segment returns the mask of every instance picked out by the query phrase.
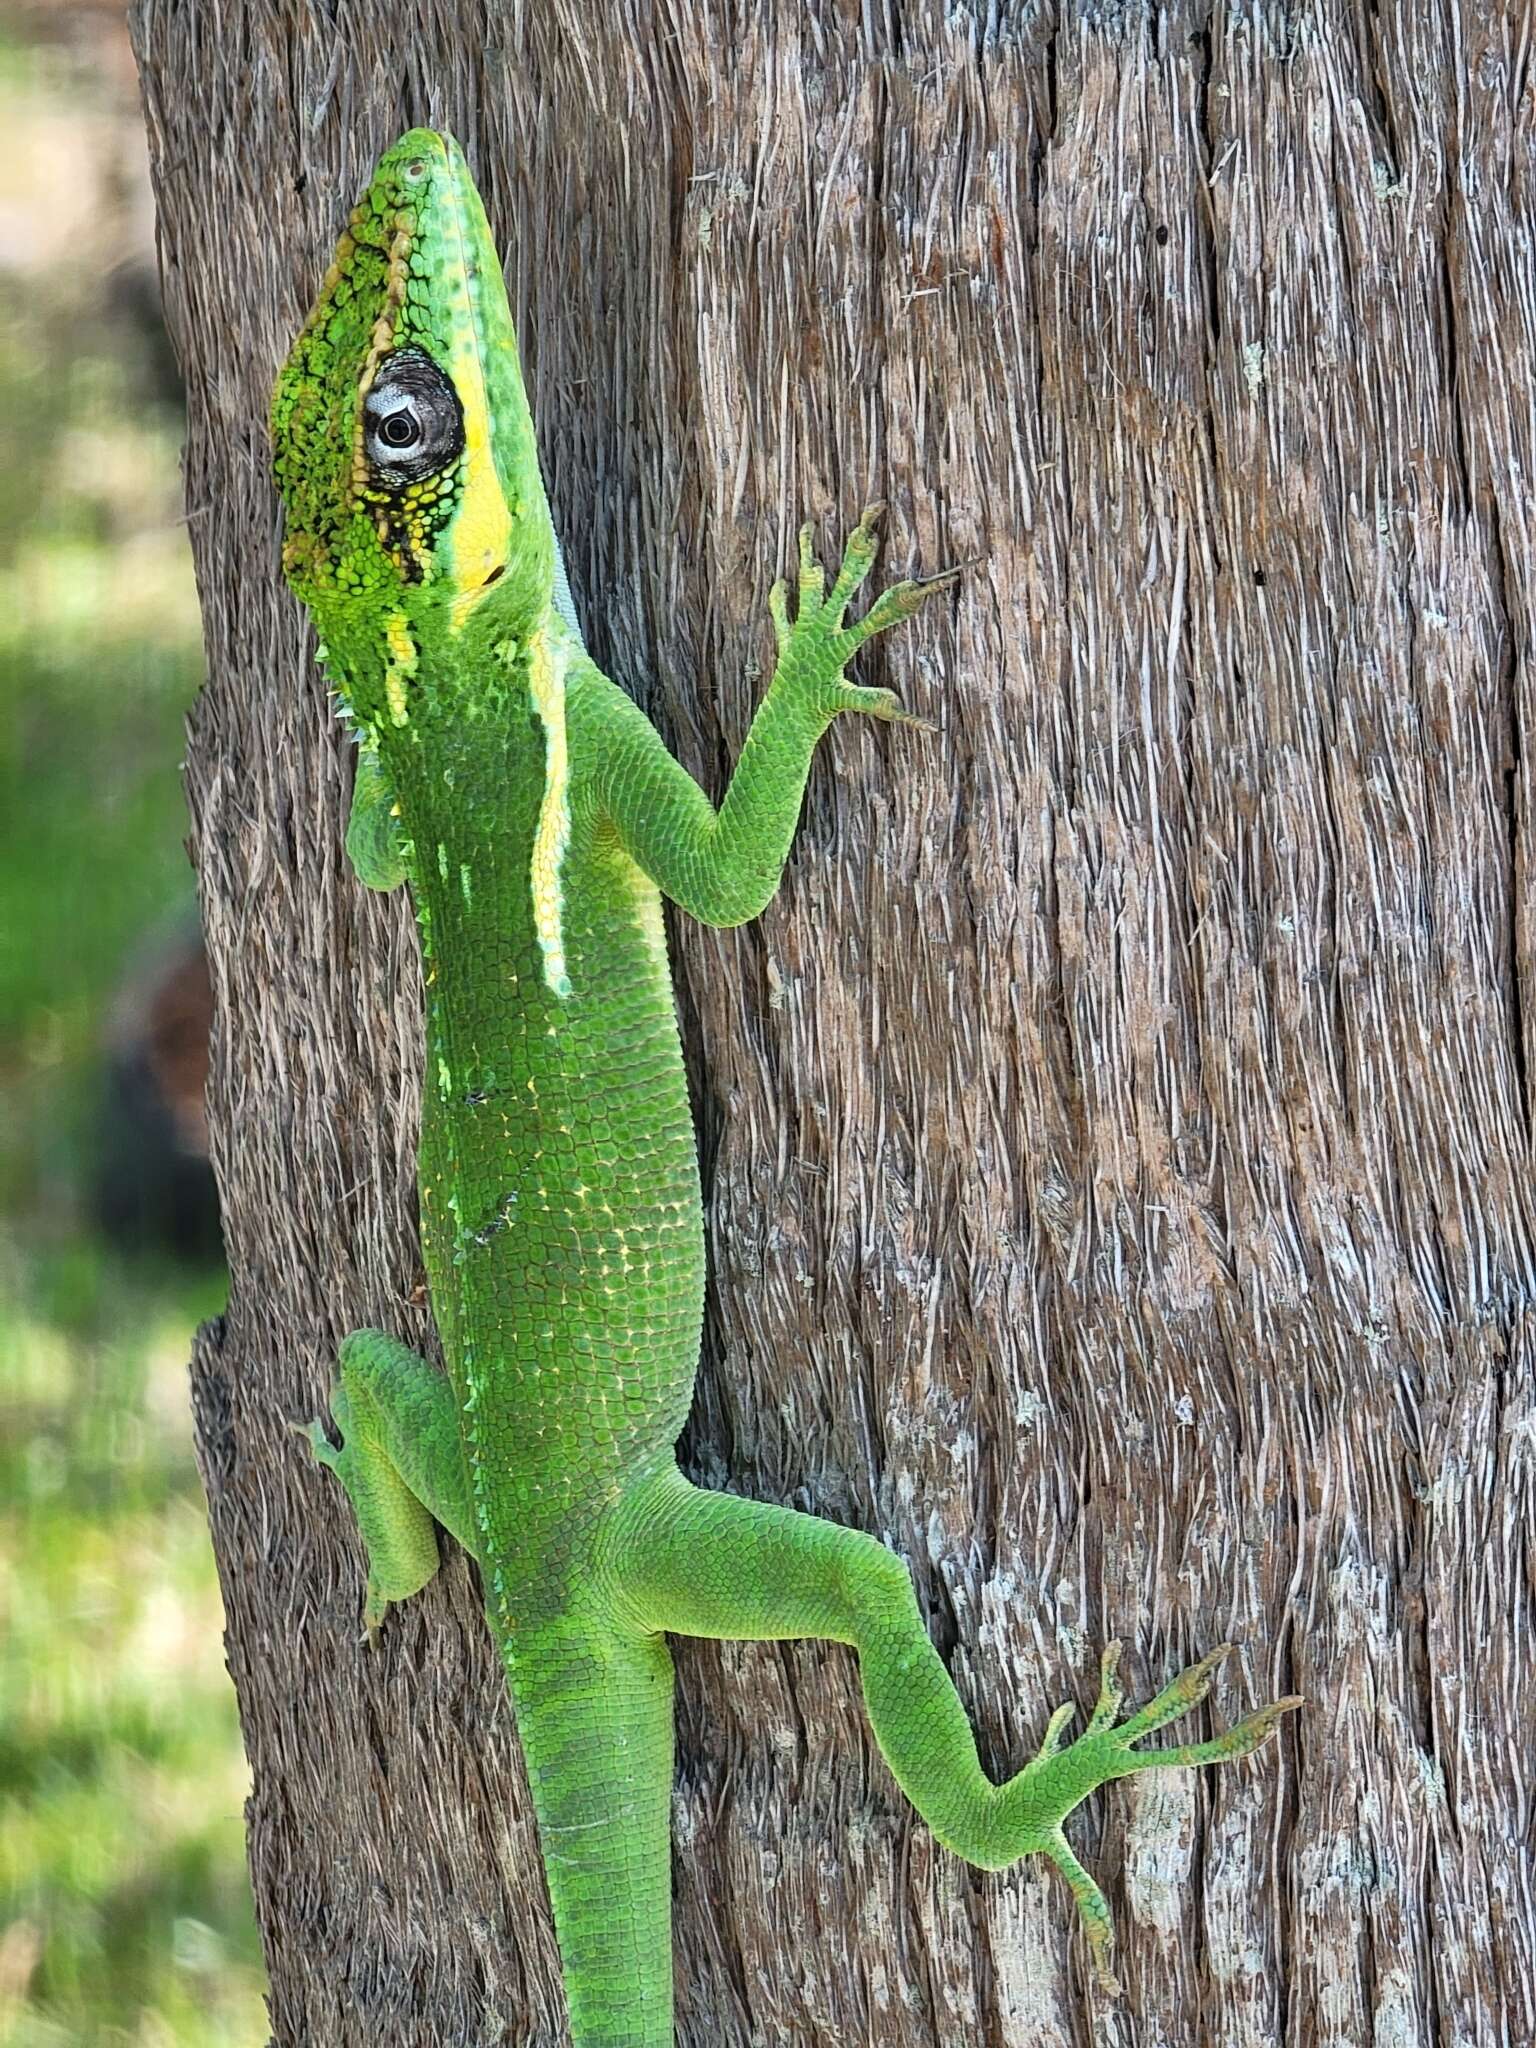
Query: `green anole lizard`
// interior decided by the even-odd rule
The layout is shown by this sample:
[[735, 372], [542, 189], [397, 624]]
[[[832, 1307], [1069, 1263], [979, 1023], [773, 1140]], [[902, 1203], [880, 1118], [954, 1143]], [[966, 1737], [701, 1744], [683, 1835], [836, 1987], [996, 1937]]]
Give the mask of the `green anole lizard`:
[[671, 1632], [721, 1638], [825, 1638], [855, 1647], [870, 1723], [896, 1780], [942, 1844], [990, 1870], [1039, 1850], [1058, 1866], [1078, 1901], [1099, 1978], [1110, 1988], [1111, 1916], [1062, 1832], [1065, 1816], [1102, 1782], [1150, 1767], [1214, 1762], [1252, 1752], [1295, 1700], [1280, 1700], [1213, 1739], [1159, 1751], [1138, 1745], [1206, 1694], [1219, 1649], [1121, 1724], [1111, 1645], [1086, 1733], [1062, 1747], [1070, 1705], [1051, 1715], [1038, 1756], [998, 1787], [982, 1772], [965, 1710], [925, 1629], [906, 1566], [871, 1536], [785, 1509], [695, 1488], [674, 1462], [700, 1346], [704, 1269], [700, 1187], [662, 924], [661, 897], [718, 926], [752, 919], [777, 889], [816, 744], [840, 712], [903, 719], [895, 695], [846, 680], [850, 657], [952, 578], [893, 585], [854, 623], [847, 610], [875, 557], [874, 507], [855, 526], [830, 591], [803, 530], [794, 616], [783, 583], [770, 596], [778, 661], [718, 811], [668, 753], [646, 717], [585, 653], [554, 536], [499, 258], [463, 155], [449, 137], [414, 129], [382, 157], [275, 389], [272, 420], [288, 579], [314, 617], [332, 682], [360, 740], [346, 851], [367, 887], [409, 885], [423, 950], [427, 1010], [419, 1185], [423, 1248], [445, 1372], [377, 1330], [346, 1339], [332, 1409], [343, 1447], [315, 1420], [305, 1433], [349, 1493], [368, 1551], [367, 1630], [437, 1570], [437, 1522], [477, 1558], [532, 1787], [575, 2048], [671, 2048], [670, 1815], [673, 1760]]

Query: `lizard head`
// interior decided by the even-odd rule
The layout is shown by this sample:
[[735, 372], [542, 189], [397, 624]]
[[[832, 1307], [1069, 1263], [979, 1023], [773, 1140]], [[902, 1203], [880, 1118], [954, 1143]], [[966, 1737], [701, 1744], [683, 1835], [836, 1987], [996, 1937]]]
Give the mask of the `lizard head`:
[[416, 128], [386, 152], [350, 218], [317, 300], [277, 380], [271, 418], [276, 478], [286, 512], [284, 574], [317, 619], [354, 710], [365, 719], [381, 714], [384, 678], [401, 647], [420, 643], [422, 628], [456, 632], [494, 591], [497, 611], [515, 628], [542, 619], [552, 591], [554, 543], [502, 271], [482, 205], [459, 146], [446, 135]]

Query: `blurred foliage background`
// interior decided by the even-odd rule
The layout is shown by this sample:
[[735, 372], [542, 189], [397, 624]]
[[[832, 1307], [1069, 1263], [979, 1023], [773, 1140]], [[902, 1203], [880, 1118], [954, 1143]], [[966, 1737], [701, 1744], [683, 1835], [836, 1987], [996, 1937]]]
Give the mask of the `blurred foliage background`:
[[179, 775], [184, 717], [201, 677], [198, 626], [178, 477], [181, 400], [160, 321], [138, 99], [119, 5], [0, 3], [0, 451], [0, 1150], [0, 2043], [9, 2048], [142, 2044], [142, 2048], [244, 2048], [268, 2037], [243, 1851], [244, 1761], [222, 1647], [222, 1615], [192, 1448], [185, 1368], [194, 1323], [220, 1307], [224, 1292], [200, 1120], [207, 1015]]

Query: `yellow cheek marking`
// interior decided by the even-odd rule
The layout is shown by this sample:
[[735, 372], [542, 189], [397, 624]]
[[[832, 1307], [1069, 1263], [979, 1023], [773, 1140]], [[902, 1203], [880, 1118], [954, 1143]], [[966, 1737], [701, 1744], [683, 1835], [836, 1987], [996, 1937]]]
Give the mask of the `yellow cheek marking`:
[[408, 722], [407, 685], [416, 672], [418, 661], [417, 648], [412, 640], [403, 614], [391, 612], [386, 621], [387, 658], [384, 681], [386, 698], [392, 723], [402, 727]]
[[[491, 572], [505, 563], [510, 548], [511, 518], [495, 468], [485, 387], [478, 353], [471, 340], [453, 349], [450, 372], [464, 408], [465, 441], [463, 498], [453, 526], [453, 579], [461, 599], [476, 597]], [[466, 605], [462, 614], [456, 609], [454, 623], [460, 625], [470, 606]]]
[[561, 997], [571, 994], [563, 943], [561, 864], [569, 836], [569, 768], [565, 720], [564, 681], [567, 657], [564, 645], [552, 647], [546, 630], [537, 631], [529, 644], [528, 670], [531, 699], [544, 728], [546, 749], [545, 784], [532, 850], [530, 879], [536, 932], [543, 959], [545, 984]]

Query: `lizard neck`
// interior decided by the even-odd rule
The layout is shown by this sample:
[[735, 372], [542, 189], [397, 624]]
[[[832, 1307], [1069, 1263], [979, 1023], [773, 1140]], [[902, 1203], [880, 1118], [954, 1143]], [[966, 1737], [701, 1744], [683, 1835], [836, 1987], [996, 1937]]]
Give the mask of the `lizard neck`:
[[492, 1012], [541, 981], [555, 998], [569, 994], [564, 931], [564, 860], [569, 834], [569, 774], [564, 715], [564, 681], [573, 643], [564, 626], [546, 610], [532, 629], [517, 633], [492, 613], [463, 625], [436, 621], [437, 632], [416, 640], [395, 620], [384, 637], [399, 643], [400, 675], [388, 692], [390, 716], [373, 727], [383, 767], [396, 797], [429, 983], [450, 1016], [462, 1017], [488, 1003]]

